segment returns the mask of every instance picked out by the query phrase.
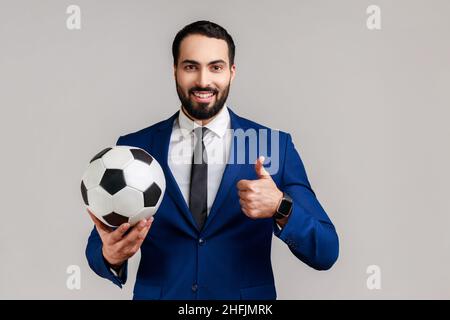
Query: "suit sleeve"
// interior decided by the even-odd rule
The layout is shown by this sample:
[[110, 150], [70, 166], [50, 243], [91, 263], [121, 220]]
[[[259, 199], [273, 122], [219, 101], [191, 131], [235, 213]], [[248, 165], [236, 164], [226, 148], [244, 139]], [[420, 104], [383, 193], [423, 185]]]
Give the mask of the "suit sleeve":
[[334, 226], [319, 202], [309, 183], [303, 163], [292, 141], [290, 134], [287, 134], [285, 148], [284, 163], [281, 174], [281, 190], [291, 196], [293, 200], [293, 208], [287, 223], [281, 230], [274, 221], [274, 234], [288, 245], [291, 252], [299, 259], [311, 267], [318, 270], [326, 270], [331, 268], [338, 258], [339, 250], [339, 240]]
[[102, 241], [95, 227], [94, 227], [89, 237], [86, 249], [86, 256], [90, 267], [95, 273], [101, 277], [109, 280], [121, 288], [126, 283], [127, 277], [127, 260], [124, 264], [118, 275], [114, 274], [106, 260], [104, 258], [102, 252]]
[[[101, 239], [95, 227], [94, 227], [89, 237], [85, 252], [88, 263], [91, 269], [98, 275], [111, 281], [117, 285], [121, 288], [126, 283], [127, 277], [127, 266], [128, 262], [126, 261], [122, 267], [122, 268], [117, 276], [111, 269], [110, 266], [104, 258], [102, 252], [102, 248], [103, 244]], [[117, 141], [116, 145], [120, 145], [122, 136]]]

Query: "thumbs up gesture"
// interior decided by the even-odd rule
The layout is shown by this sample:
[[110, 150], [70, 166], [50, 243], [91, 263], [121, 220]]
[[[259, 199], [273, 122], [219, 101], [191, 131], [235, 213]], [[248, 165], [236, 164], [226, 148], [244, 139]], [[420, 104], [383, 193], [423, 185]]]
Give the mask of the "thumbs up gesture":
[[242, 210], [248, 217], [253, 219], [264, 218], [269, 218], [274, 215], [283, 196], [283, 194], [277, 187], [271, 176], [265, 169], [263, 165], [265, 158], [262, 156], [256, 160], [255, 169], [258, 179], [254, 180], [248, 180], [242, 179], [237, 183], [238, 193], [240, 200], [239, 200]]

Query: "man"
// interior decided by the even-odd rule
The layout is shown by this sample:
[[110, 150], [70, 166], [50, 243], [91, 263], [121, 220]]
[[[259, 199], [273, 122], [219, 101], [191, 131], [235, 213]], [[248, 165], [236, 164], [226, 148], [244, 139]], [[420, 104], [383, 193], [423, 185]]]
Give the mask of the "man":
[[[287, 244], [296, 257], [313, 268], [320, 270], [330, 269], [338, 257], [338, 237], [332, 223], [316, 198], [310, 185], [302, 162], [289, 134], [273, 130], [238, 116], [225, 104], [236, 70], [234, 62], [235, 46], [231, 36], [219, 25], [206, 21], [198, 21], [183, 28], [176, 36], [173, 43], [174, 71], [177, 92], [181, 101], [181, 109], [170, 118], [140, 131], [120, 137], [117, 144], [140, 147], [152, 154], [162, 166], [166, 177], [166, 192], [159, 209], [154, 218], [142, 221], [131, 229], [127, 222], [113, 231], [90, 214], [96, 225], [89, 238], [86, 253], [89, 264], [96, 273], [121, 287], [127, 279], [127, 260], [141, 248], [141, 258], [134, 290], [134, 299], [276, 299], [276, 294], [271, 263], [271, 242], [273, 233]], [[264, 157], [251, 158], [251, 151], [254, 146], [259, 155], [270, 156], [261, 146], [265, 139], [268, 144], [275, 170], [270, 174], [263, 165]], [[244, 140], [243, 144], [230, 132], [266, 132], [265, 136], [257, 135], [257, 144]]]

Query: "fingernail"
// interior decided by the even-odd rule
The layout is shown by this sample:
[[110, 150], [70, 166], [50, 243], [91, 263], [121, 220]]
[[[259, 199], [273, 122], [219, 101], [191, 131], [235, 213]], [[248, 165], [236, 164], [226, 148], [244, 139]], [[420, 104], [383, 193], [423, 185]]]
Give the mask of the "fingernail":
[[140, 226], [141, 228], [145, 227], [146, 223], [145, 219], [140, 222]]

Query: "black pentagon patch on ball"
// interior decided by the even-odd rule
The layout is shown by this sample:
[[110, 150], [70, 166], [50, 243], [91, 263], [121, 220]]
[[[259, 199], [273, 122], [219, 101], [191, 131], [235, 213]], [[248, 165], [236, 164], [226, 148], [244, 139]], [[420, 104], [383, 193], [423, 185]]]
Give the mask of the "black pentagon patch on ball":
[[104, 174], [101, 180], [100, 185], [103, 189], [107, 191], [110, 195], [114, 195], [114, 194], [122, 189], [126, 186], [125, 177], [124, 178], [123, 170], [119, 169], [107, 169]]
[[87, 189], [84, 183], [84, 181], [82, 181], [81, 184], [81, 191], [83, 200], [86, 205], [89, 205], [87, 193]]
[[128, 222], [129, 218], [121, 215], [117, 213], [113, 212], [109, 214], [104, 216], [103, 215], [104, 220], [109, 224], [113, 226], [119, 226], [124, 223]]
[[90, 160], [90, 164], [91, 163], [96, 160], [100, 158], [110, 150], [113, 148], [109, 147], [101, 151]]
[[156, 205], [159, 199], [161, 194], [161, 190], [159, 186], [154, 182], [153, 182], [151, 186], [144, 192], [144, 207], [152, 207]]
[[139, 160], [149, 165], [152, 163], [153, 159], [148, 153], [141, 149], [130, 149], [130, 151], [132, 154], [134, 158], [134, 159]]

